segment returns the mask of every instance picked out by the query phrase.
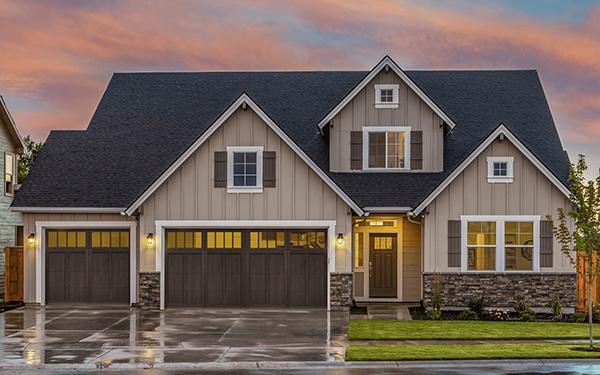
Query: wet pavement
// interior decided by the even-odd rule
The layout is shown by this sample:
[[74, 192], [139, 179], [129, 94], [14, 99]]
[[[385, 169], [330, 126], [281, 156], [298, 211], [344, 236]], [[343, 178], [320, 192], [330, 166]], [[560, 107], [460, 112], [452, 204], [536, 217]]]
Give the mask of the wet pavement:
[[233, 362], [284, 361], [343, 361], [345, 350], [348, 312], [328, 312], [324, 310], [278, 309], [169, 309], [164, 311], [146, 312], [135, 308], [103, 306], [61, 306], [45, 307], [28, 306], [0, 314], [0, 368], [14, 368], [21, 365], [88, 364], [105, 367], [115, 364], [136, 364]]

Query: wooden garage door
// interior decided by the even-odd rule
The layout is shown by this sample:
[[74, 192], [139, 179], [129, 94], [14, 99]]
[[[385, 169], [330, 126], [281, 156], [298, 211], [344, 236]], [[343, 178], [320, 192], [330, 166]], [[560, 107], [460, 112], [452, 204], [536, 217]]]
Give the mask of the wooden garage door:
[[46, 235], [46, 303], [129, 303], [129, 279], [130, 271], [129, 230], [73, 230], [47, 230]]
[[186, 229], [184, 230], [166, 230], [166, 306], [277, 306], [320, 307], [326, 305], [327, 269], [326, 232], [322, 230], [222, 230]]

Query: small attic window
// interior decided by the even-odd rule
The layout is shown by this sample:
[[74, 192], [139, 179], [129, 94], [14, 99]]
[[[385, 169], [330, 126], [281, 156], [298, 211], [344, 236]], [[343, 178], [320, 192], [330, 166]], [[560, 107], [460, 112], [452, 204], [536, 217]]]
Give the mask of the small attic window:
[[398, 108], [399, 102], [399, 97], [398, 93], [399, 89], [399, 85], [395, 84], [379, 84], [375, 86], [375, 108]]
[[514, 159], [513, 157], [487, 157], [488, 169], [488, 183], [512, 183], [514, 179], [513, 167]]

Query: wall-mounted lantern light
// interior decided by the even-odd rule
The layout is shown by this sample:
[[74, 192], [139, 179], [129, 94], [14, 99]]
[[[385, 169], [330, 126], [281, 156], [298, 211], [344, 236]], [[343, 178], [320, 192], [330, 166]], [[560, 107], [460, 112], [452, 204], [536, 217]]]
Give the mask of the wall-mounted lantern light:
[[148, 246], [152, 246], [154, 243], [153, 233], [149, 233], [146, 238], [147, 244]]
[[343, 233], [338, 233], [337, 236], [337, 243], [340, 247], [341, 246], [344, 244], [344, 238]]
[[34, 233], [30, 233], [27, 238], [28, 239], [28, 243], [31, 245], [33, 245], [35, 242], [35, 237]]

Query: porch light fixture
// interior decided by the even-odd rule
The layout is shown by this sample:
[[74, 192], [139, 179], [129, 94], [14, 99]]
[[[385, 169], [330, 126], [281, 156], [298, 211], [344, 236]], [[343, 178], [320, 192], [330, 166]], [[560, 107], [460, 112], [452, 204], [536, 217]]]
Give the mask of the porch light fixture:
[[152, 246], [154, 243], [153, 233], [149, 233], [146, 238], [147, 244], [148, 246]]
[[35, 243], [35, 237], [34, 233], [30, 233], [27, 238], [28, 238], [28, 242], [31, 246], [32, 245]]
[[344, 238], [343, 233], [338, 233], [337, 236], [337, 244], [340, 246], [344, 244]]

